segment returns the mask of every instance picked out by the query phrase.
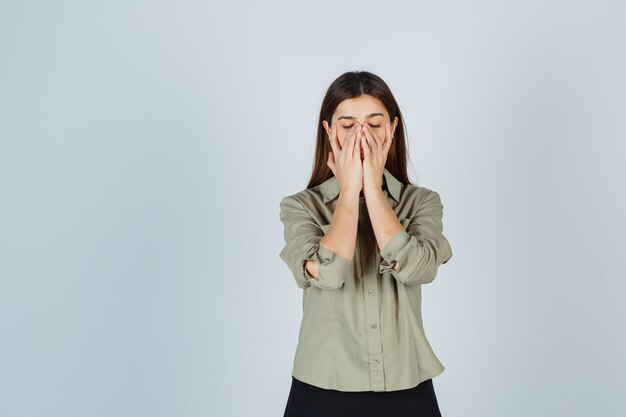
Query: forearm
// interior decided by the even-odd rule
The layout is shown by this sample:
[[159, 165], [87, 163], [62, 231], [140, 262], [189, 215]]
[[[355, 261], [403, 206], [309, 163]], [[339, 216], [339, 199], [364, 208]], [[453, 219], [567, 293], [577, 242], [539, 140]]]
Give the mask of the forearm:
[[431, 283], [437, 275], [438, 267], [449, 260], [452, 255], [450, 244], [443, 234], [443, 207], [439, 194], [429, 190], [419, 202], [419, 207], [414, 207], [408, 218], [403, 218], [401, 222], [402, 228], [383, 244], [379, 251], [382, 259], [378, 269], [381, 274], [389, 273], [400, 283], [404, 285], [417, 285]]
[[[358, 226], [359, 206], [359, 194], [360, 190], [347, 190], [340, 192], [330, 225], [325, 235], [320, 242], [319, 245], [332, 251], [337, 255], [349, 260], [353, 260]], [[306, 269], [313, 278], [318, 278], [319, 264], [313, 260], [306, 261]]]
[[[399, 221], [388, 201], [382, 189], [372, 189], [366, 191], [367, 195], [366, 202], [372, 226], [379, 248], [384, 248], [387, 243], [399, 232], [404, 230], [404, 226]], [[398, 269], [399, 265], [395, 265], [395, 269]]]

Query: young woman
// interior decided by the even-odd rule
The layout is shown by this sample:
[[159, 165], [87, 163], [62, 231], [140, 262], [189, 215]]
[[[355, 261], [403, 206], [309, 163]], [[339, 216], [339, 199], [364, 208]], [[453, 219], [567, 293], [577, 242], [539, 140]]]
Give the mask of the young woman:
[[406, 170], [407, 156], [402, 114], [386, 82], [370, 72], [346, 72], [330, 85], [321, 107], [313, 173], [307, 189], [281, 199], [280, 218], [284, 226], [285, 245], [279, 254], [303, 292], [303, 313], [297, 349], [293, 365], [292, 382], [284, 417], [375, 417], [441, 416], [431, 379], [442, 373], [445, 368], [435, 355], [425, 335], [421, 313], [421, 285], [433, 282], [439, 266], [452, 257], [450, 244], [442, 232], [443, 206], [438, 192], [410, 183]]

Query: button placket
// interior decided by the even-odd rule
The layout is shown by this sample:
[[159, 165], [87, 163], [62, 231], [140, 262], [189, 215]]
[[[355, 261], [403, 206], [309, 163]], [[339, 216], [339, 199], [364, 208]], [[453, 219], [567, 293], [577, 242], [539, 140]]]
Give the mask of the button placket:
[[[366, 336], [370, 365], [369, 369], [371, 385], [371, 389], [375, 391], [381, 391], [385, 389], [382, 341], [382, 335], [380, 329], [380, 300], [378, 296], [378, 275], [375, 266], [368, 262], [364, 262], [363, 265], [364, 304], [365, 308]], [[369, 238], [374, 236], [368, 235], [360, 249], [360, 258], [364, 260], [372, 258], [368, 254], [373, 250], [371, 246], [373, 245]]]

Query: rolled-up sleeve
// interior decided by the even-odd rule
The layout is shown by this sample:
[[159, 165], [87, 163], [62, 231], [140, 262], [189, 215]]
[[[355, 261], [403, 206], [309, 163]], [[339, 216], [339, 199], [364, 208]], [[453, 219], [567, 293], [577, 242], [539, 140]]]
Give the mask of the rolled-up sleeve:
[[[395, 234], [380, 251], [382, 258], [379, 269], [380, 274], [387, 272], [391, 274], [396, 280], [404, 285], [426, 284], [432, 282], [436, 276], [439, 266], [447, 262], [452, 256], [452, 251], [449, 242], [443, 234], [443, 207], [439, 194], [434, 191], [429, 191], [415, 214], [410, 218], [406, 229]], [[396, 260], [399, 265], [399, 270], [394, 269]]]
[[[289, 196], [282, 199], [280, 203], [280, 219], [284, 226], [284, 236], [285, 244], [279, 255], [289, 268], [296, 282], [297, 286], [304, 289], [312, 285], [321, 289], [333, 290], [341, 288], [344, 284], [347, 276], [351, 271], [352, 261], [337, 254], [333, 251], [319, 244], [325, 233], [301, 202], [293, 196]], [[318, 279], [313, 278], [306, 269], [305, 262], [311, 259], [319, 264]]]

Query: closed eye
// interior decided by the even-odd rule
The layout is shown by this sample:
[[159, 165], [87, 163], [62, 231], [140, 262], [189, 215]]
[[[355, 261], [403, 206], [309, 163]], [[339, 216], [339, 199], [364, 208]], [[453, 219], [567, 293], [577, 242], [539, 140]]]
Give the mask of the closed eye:
[[[351, 129], [354, 125], [355, 124], [348, 126], [344, 126], [344, 129]], [[373, 128], [377, 128], [381, 127], [381, 125], [368, 125]]]

